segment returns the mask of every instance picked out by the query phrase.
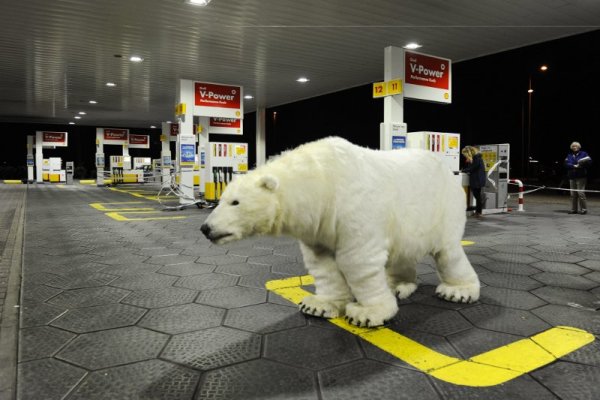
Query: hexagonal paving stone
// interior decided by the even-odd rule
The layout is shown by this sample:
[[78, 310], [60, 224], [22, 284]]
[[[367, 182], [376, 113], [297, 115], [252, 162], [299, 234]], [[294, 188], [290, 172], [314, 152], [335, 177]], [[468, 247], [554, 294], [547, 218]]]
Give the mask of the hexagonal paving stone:
[[480, 304], [460, 311], [472, 324], [480, 328], [522, 336], [530, 336], [550, 328], [550, 325], [539, 318], [531, 312], [506, 308], [484, 304]]
[[539, 259], [526, 254], [510, 253], [497, 253], [491, 254], [485, 256], [491, 259], [504, 262], [522, 264], [526, 264], [534, 262], [539, 261]]
[[195, 390], [200, 376], [199, 372], [161, 360], [151, 360], [133, 364], [92, 372], [72, 394], [69, 398], [85, 400], [94, 399], [103, 400], [126, 399], [162, 400], [170, 400], [191, 399]]
[[523, 337], [515, 335], [476, 328], [471, 329], [454, 334], [447, 337], [448, 340], [460, 353], [461, 358], [467, 359], [480, 354], [509, 344], [522, 339]]
[[117, 303], [132, 292], [127, 290], [116, 288], [103, 286], [101, 287], [96, 287], [71, 290], [65, 291], [48, 301], [49, 304], [60, 306], [67, 308], [74, 308], [94, 306], [113, 303]]
[[481, 296], [479, 301], [486, 304], [496, 305], [524, 310], [530, 310], [547, 304], [546, 302], [528, 292], [503, 288], [498, 288], [489, 286], [481, 289]]
[[266, 290], [236, 286], [202, 291], [195, 301], [197, 303], [228, 309], [263, 303], [266, 301], [267, 295]]
[[561, 245], [563, 246], [557, 245], [542, 244], [538, 245], [532, 246], [530, 248], [534, 249], [541, 252], [558, 253], [568, 254], [576, 252], [577, 250], [571, 247], [566, 245]]
[[289, 277], [289, 275], [279, 274], [268, 272], [270, 273], [266, 273], [254, 274], [243, 276], [239, 279], [238, 285], [242, 286], [258, 288], [265, 288], [265, 284], [270, 281], [284, 279]]
[[588, 260], [600, 260], [600, 252], [596, 250], [599, 248], [598, 247], [595, 248], [596, 251], [590, 251], [592, 250], [584, 251], [580, 251], [572, 254], [575, 256]]
[[166, 255], [153, 256], [143, 262], [150, 264], [163, 265], [168, 265], [188, 263], [192, 263], [196, 260], [197, 256], [191, 256], [179, 254], [172, 254]]
[[567, 306], [553, 305], [548, 305], [532, 311], [536, 315], [540, 318], [553, 326], [569, 326], [585, 330], [593, 333], [597, 335], [600, 334], [600, 312], [586, 309], [581, 309]]
[[591, 270], [600, 271], [600, 261], [598, 260], [588, 260], [578, 263], [578, 264]]
[[46, 326], [39, 327], [20, 329], [19, 348], [19, 362], [21, 362], [50, 357], [69, 341], [76, 336], [69, 332]]
[[541, 272], [540, 270], [532, 267], [527, 264], [523, 264], [509, 263], [497, 261], [492, 261], [494, 262], [485, 263], [484, 267], [491, 272], [502, 273], [521, 275], [529, 276], [530, 275]]
[[167, 335], [136, 327], [128, 327], [80, 335], [57, 354], [56, 358], [93, 370], [140, 361], [157, 357], [169, 338]]
[[273, 265], [286, 264], [293, 263], [297, 261], [296, 257], [292, 257], [283, 255], [266, 255], [268, 256], [248, 257], [248, 263], [257, 264], [268, 265], [275, 266]]
[[42, 303], [32, 302], [27, 302], [22, 304], [20, 309], [21, 313], [21, 328], [31, 327], [35, 326], [46, 325], [66, 311], [66, 309], [62, 307], [57, 307]]
[[500, 245], [492, 246], [491, 248], [498, 252], [503, 253], [529, 254], [538, 252], [534, 249], [529, 247], [523, 246], [514, 245], [510, 245], [502, 244], [504, 245]]
[[309, 326], [265, 335], [264, 357], [290, 365], [318, 370], [357, 359], [363, 358], [355, 335], [341, 330], [332, 330]]
[[229, 264], [221, 266], [216, 267], [215, 272], [234, 275], [239, 275], [239, 276], [255, 274], [260, 273], [268, 273], [271, 267], [266, 265], [251, 264], [243, 263], [238, 263], [236, 264]]
[[510, 274], [503, 274], [490, 272], [479, 276], [480, 281], [490, 286], [512, 289], [519, 290], [531, 290], [543, 286], [543, 284], [526, 276]]
[[261, 335], [224, 327], [217, 327], [185, 334], [175, 335], [161, 354], [161, 358], [173, 361], [197, 369], [208, 370], [260, 357], [261, 345]]
[[600, 368], [593, 366], [568, 363], [568, 362], [559, 361], [556, 363], [552, 364], [532, 373], [533, 376], [562, 399], [593, 399], [598, 397], [598, 391], [597, 382], [600, 381]]
[[83, 333], [132, 325], [136, 323], [146, 311], [136, 307], [119, 304], [108, 305], [69, 310], [59, 318], [53, 321], [51, 325], [74, 332]]
[[156, 273], [141, 273], [143, 274], [127, 275], [121, 277], [111, 283], [112, 286], [118, 287], [130, 290], [142, 290], [146, 289], [170, 287], [177, 281], [177, 277]]
[[123, 265], [138, 264], [144, 262], [149, 257], [132, 254], [122, 254], [120, 255], [116, 255], [107, 257], [103, 257], [98, 260], [99, 263], [110, 265]]
[[236, 248], [229, 250], [227, 254], [239, 256], [244, 257], [253, 257], [271, 255], [273, 254], [273, 250], [268, 249], [264, 249], [252, 247], [245, 247], [243, 248]]
[[173, 334], [188, 332], [217, 326], [221, 325], [225, 310], [198, 304], [187, 304], [150, 310], [142, 320], [137, 324], [140, 326], [166, 333]]
[[82, 378], [86, 374], [85, 370], [51, 358], [47, 358], [18, 364], [17, 393], [17, 399], [63, 399]]
[[585, 278], [585, 277], [573, 275], [552, 273], [545, 272], [530, 276], [533, 278], [547, 285], [552, 286], [562, 287], [583, 290], [587, 290], [598, 286], [598, 283]]
[[129, 304], [144, 308], [158, 308], [182, 304], [191, 303], [199, 292], [193, 290], [173, 287], [168, 287], [166, 288], [150, 289], [146, 290], [136, 291], [132, 293], [121, 301], [122, 303]]
[[33, 284], [26, 281], [23, 284], [22, 295], [24, 300], [28, 300], [38, 302], [44, 302], [62, 292], [62, 290], [60, 289], [42, 285]]
[[561, 360], [566, 361], [570, 361], [576, 363], [591, 365], [595, 366], [600, 367], [600, 341], [597, 336], [595, 341], [586, 345], [581, 348], [561, 357]]
[[181, 254], [199, 257], [210, 257], [223, 255], [227, 254], [228, 250], [224, 247], [192, 246], [190, 247], [184, 248]]
[[576, 263], [584, 260], [586, 258], [579, 257], [573, 254], [567, 254], [552, 252], [539, 252], [532, 255], [541, 260], [546, 261], [557, 262]]
[[216, 256], [202, 256], [197, 258], [195, 262], [197, 263], [213, 265], [222, 265], [243, 263], [246, 262], [246, 257], [244, 257], [233, 255], [220, 255]]
[[523, 375], [502, 384], [488, 387], [475, 387], [463, 386], [445, 382], [441, 380], [433, 379], [432, 382], [440, 394], [440, 398], [446, 400], [459, 400], [472, 399], [493, 400], [524, 399], [547, 400], [556, 400], [556, 396], [541, 384], [527, 375]]
[[205, 274], [181, 278], [176, 282], [175, 286], [188, 288], [198, 290], [206, 290], [225, 287], [235, 286], [239, 278], [236, 276], [228, 275], [217, 273], [209, 273]]
[[376, 399], [397, 399], [401, 398], [410, 399], [438, 400], [439, 397], [425, 374], [418, 372], [369, 360], [361, 360], [324, 371], [319, 372], [323, 400], [347, 399], [351, 400]]
[[280, 273], [295, 276], [300, 276], [308, 274], [304, 264], [300, 262], [296, 262], [298, 263], [280, 264], [275, 265], [270, 269], [275, 273]]
[[208, 372], [203, 376], [203, 380], [196, 397], [197, 400], [223, 399], [234, 400], [261, 399], [318, 400], [316, 380], [313, 373], [304, 369], [293, 367], [262, 359], [242, 363]]
[[164, 266], [158, 270], [159, 273], [168, 275], [179, 276], [186, 276], [199, 275], [213, 272], [217, 266], [205, 264], [191, 263], [185, 263], [183, 264], [177, 264]]
[[141, 264], [120, 265], [116, 265], [106, 266], [99, 272], [107, 273], [113, 275], [123, 276], [128, 275], [135, 275], [139, 274], [155, 272], [162, 267], [159, 265], [141, 263]]
[[180, 254], [183, 250], [179, 248], [161, 247], [144, 247], [146, 248], [141, 248], [134, 251], [135, 254], [137, 254], [151, 257], [152, 256], [177, 255]]
[[590, 272], [590, 270], [575, 264], [558, 262], [544, 261], [539, 261], [530, 265], [544, 272], [556, 273], [576, 275], [581, 275]]
[[600, 271], [595, 271], [588, 274], [584, 275], [585, 278], [593, 281], [600, 284]]
[[288, 307], [267, 303], [229, 310], [227, 316], [223, 325], [258, 333], [265, 333], [297, 327], [306, 326], [306, 318], [299, 311], [297, 307]]
[[427, 306], [420, 304], [408, 304], [400, 306], [398, 313], [392, 320], [390, 324], [391, 328], [399, 332], [410, 329], [417, 330], [442, 336], [468, 329], [473, 326], [457, 311], [448, 310]]

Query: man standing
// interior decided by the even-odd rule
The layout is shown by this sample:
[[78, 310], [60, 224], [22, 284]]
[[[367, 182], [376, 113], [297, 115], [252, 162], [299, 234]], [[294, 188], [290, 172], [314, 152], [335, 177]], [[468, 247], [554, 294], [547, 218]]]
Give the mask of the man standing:
[[578, 204], [579, 204], [581, 214], [586, 214], [587, 212], [585, 191], [584, 193], [587, 180], [587, 169], [591, 164], [592, 161], [586, 152], [581, 150], [581, 146], [579, 142], [573, 142], [570, 146], [571, 151], [567, 156], [565, 163], [570, 184], [570, 192], [572, 203], [570, 214], [578, 214]]

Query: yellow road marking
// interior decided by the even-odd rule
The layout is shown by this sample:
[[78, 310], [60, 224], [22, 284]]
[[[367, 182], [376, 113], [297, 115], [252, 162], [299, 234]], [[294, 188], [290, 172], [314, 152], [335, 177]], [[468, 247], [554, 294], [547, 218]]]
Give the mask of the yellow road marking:
[[[557, 326], [529, 338], [523, 339], [464, 360], [442, 354], [396, 332], [388, 328], [361, 328], [349, 324], [342, 318], [328, 319], [333, 324], [356, 335], [416, 368], [441, 380], [458, 385], [481, 387], [498, 385], [539, 368], [594, 341], [593, 335], [581, 329], [564, 326]], [[301, 288], [300, 286], [314, 284], [314, 278], [308, 275], [270, 281], [265, 284], [267, 289], [296, 304], [311, 293]]]
[[461, 242], [462, 246], [470, 246], [474, 244], [476, 242], [466, 240], [462, 240]]
[[83, 185], [92, 185], [96, 184], [96, 180], [80, 180], [79, 183]]
[[94, 203], [88, 204], [92, 207], [100, 211], [105, 212], [110, 211], [114, 212], [129, 211], [155, 211], [155, 209], [150, 207], [124, 207], [108, 208], [104, 205], [122, 205], [143, 204], [147, 203], [139, 201], [135, 201], [133, 202], [123, 202], [101, 203]]
[[24, 183], [20, 180], [3, 180], [4, 184], [21, 184]]
[[179, 219], [185, 219], [187, 216], [180, 216], [158, 217], [151, 217], [131, 218], [122, 214], [152, 214], [163, 213], [162, 211], [158, 211], [136, 211], [114, 212], [108, 212], [104, 214], [118, 221], [136, 221], [159, 220], [163, 220], [170, 219], [168, 220]]

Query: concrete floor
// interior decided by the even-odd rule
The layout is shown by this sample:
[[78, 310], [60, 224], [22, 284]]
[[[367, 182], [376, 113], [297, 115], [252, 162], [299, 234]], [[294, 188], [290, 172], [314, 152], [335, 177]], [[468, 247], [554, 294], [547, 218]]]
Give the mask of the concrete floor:
[[[483, 387], [459, 385], [439, 379], [326, 320], [303, 316], [294, 304], [265, 289], [265, 282], [306, 275], [297, 243], [290, 238], [258, 238], [220, 247], [211, 245], [198, 230], [210, 211], [194, 209], [165, 213], [153, 198], [154, 188], [130, 186], [120, 187], [121, 191], [79, 185], [69, 186], [36, 185], [17, 189], [0, 186], [1, 200], [26, 192], [18, 357], [17, 399], [29, 399], [525, 399], [600, 399], [600, 342], [596, 340], [543, 366], [498, 385]], [[588, 216], [568, 215], [568, 196], [532, 196], [526, 199], [526, 212], [485, 216], [483, 220], [469, 219], [465, 239], [476, 243], [464, 248], [484, 284], [480, 301], [469, 305], [449, 303], [436, 299], [433, 292], [438, 281], [430, 260], [423, 260], [418, 269], [421, 286], [408, 300], [400, 301], [400, 312], [387, 328], [428, 348], [450, 357], [466, 359], [558, 326], [570, 326], [600, 336], [600, 201], [590, 201]], [[15, 213], [0, 218], [2, 233]], [[537, 356], [515, 353], [516, 360], [527, 361]]]

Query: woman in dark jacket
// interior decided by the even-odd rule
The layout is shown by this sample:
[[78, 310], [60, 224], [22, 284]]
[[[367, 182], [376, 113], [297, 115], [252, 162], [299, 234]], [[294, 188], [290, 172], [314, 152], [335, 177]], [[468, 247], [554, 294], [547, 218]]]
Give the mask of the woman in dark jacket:
[[476, 211], [475, 216], [479, 218], [482, 216], [482, 200], [481, 191], [486, 183], [485, 167], [483, 162], [482, 157], [477, 148], [471, 146], [467, 146], [461, 151], [466, 160], [466, 166], [462, 171], [469, 174], [469, 181], [470, 189], [475, 199], [476, 205]]

